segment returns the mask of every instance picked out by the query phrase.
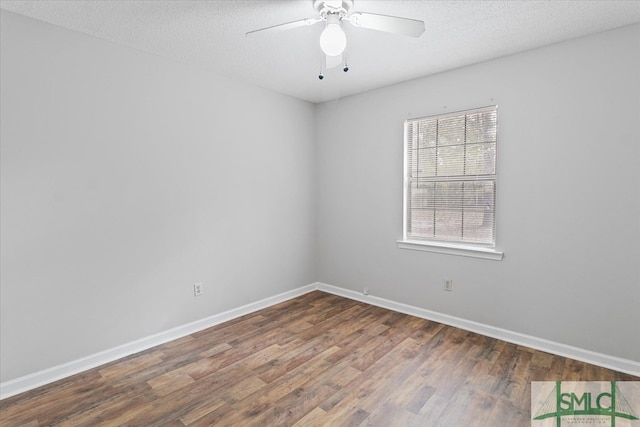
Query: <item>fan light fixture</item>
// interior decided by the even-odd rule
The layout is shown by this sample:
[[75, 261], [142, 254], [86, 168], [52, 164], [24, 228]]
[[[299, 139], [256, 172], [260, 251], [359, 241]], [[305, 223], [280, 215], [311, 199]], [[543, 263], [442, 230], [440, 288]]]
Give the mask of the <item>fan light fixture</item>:
[[340, 25], [340, 20], [338, 15], [327, 15], [327, 24], [320, 37], [320, 47], [325, 54], [329, 56], [339, 56], [344, 52], [347, 43], [346, 36]]
[[342, 54], [345, 50], [347, 41], [346, 36], [339, 24], [328, 24], [327, 26], [320, 36], [320, 45], [323, 52], [329, 56], [337, 56]]

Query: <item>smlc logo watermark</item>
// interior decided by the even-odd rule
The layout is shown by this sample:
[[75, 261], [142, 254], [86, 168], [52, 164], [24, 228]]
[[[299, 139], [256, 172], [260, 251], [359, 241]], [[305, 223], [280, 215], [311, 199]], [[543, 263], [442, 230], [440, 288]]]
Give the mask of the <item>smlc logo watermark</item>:
[[531, 412], [532, 416], [531, 427], [640, 427], [640, 420], [637, 415], [640, 411], [640, 382], [636, 381], [615, 382], [600, 382], [596, 381], [580, 382], [559, 381], [555, 382], [546, 381], [538, 382], [533, 381], [532, 386]]

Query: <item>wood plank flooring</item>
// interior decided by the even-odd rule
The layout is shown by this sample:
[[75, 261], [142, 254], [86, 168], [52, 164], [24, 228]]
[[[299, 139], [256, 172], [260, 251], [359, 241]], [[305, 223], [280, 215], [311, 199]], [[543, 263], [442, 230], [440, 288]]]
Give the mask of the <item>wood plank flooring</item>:
[[530, 426], [530, 382], [564, 380], [635, 381], [639, 378], [583, 363], [325, 293], [316, 291], [297, 298], [8, 399], [0, 401], [0, 426], [329, 426]]

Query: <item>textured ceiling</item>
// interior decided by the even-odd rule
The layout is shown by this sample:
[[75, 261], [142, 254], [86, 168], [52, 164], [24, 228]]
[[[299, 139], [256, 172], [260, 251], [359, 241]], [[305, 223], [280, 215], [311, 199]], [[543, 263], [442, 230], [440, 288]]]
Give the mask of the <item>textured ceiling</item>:
[[320, 102], [491, 59], [585, 35], [640, 22], [640, 1], [447, 1], [355, 0], [354, 10], [425, 20], [426, 32], [418, 39], [344, 25], [348, 40], [349, 73], [343, 73], [341, 67], [328, 70], [324, 80], [317, 79], [322, 58], [318, 43], [322, 24], [259, 37], [245, 38], [245, 32], [277, 24], [315, 16], [311, 0], [217, 0], [201, 1], [127, 0], [15, 1], [1, 0], [1, 8], [137, 49], [208, 69], [216, 73], [309, 101]]

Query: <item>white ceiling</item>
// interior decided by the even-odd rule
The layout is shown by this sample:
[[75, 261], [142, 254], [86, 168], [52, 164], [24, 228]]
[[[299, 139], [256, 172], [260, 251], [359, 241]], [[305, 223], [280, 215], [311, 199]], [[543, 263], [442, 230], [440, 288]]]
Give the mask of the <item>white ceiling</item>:
[[237, 79], [312, 102], [321, 102], [427, 75], [602, 31], [640, 22], [640, 1], [442, 1], [356, 0], [353, 10], [425, 20], [426, 32], [418, 39], [344, 25], [348, 40], [349, 73], [342, 72], [341, 67], [328, 70], [324, 80], [317, 79], [322, 58], [318, 43], [322, 24], [259, 37], [245, 38], [246, 31], [315, 16], [311, 0], [218, 0], [196, 1], [140, 0], [60, 0], [18, 1], [0, 0], [1, 8], [137, 49], [211, 70], [217, 74]]

